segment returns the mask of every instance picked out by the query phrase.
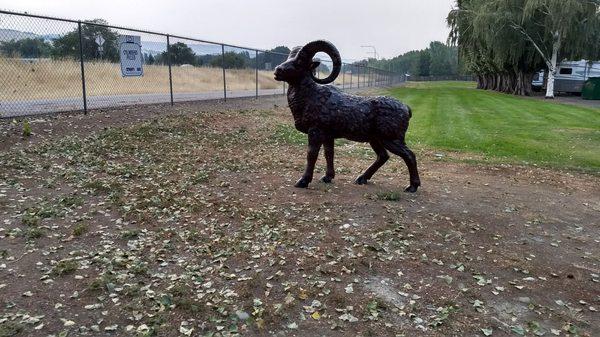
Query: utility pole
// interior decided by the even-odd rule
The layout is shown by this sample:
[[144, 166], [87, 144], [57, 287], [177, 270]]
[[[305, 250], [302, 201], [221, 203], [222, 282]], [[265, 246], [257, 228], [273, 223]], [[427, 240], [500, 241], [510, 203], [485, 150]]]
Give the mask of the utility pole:
[[372, 45], [364, 45], [360, 47], [363, 48], [371, 48], [372, 50], [373, 57], [377, 60], [379, 57], [378, 53], [377, 52], [376, 47]]

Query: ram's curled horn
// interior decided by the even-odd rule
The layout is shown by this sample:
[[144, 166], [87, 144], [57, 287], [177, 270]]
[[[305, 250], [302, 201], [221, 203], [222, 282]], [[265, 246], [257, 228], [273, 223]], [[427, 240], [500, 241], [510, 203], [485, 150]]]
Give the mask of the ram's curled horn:
[[308, 60], [312, 60], [316, 53], [323, 52], [327, 54], [332, 60], [333, 64], [333, 68], [330, 75], [326, 78], [322, 79], [316, 78], [314, 74], [310, 74], [314, 81], [320, 84], [325, 84], [332, 83], [336, 79], [339, 74], [341, 70], [342, 63], [340, 54], [336, 47], [332, 43], [328, 41], [322, 40], [317, 40], [309, 43], [302, 47], [298, 53], [298, 58], [304, 58]]

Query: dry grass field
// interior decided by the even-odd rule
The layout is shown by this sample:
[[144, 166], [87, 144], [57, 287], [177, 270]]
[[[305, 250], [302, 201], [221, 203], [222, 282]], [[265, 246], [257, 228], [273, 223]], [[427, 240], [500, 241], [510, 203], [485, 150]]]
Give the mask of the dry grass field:
[[[72, 97], [77, 97], [81, 95], [81, 84], [80, 63], [74, 60], [42, 60], [38, 62], [30, 63], [18, 59], [0, 58], [0, 64], [5, 80], [0, 81], [0, 101], [15, 101], [41, 99], [54, 99]], [[104, 62], [85, 62], [86, 81], [88, 96], [166, 93], [169, 89], [168, 67], [160, 65], [144, 65], [144, 77], [121, 77], [120, 64]], [[173, 89], [175, 93], [198, 93], [223, 90], [222, 69], [205, 67], [179, 66], [172, 67]], [[226, 74], [227, 91], [255, 90], [255, 69], [227, 69]], [[259, 89], [274, 89], [283, 86], [273, 79], [272, 71], [261, 70], [258, 74], [258, 81]], [[336, 79], [335, 84], [340, 86], [344, 83], [348, 86], [352, 83], [355, 88], [359, 77], [349, 74], [341, 75]], [[361, 75], [361, 86], [370, 80]], [[370, 81], [375, 81], [373, 76]]]
[[[81, 82], [80, 65], [77, 61], [65, 60], [49, 60], [33, 63], [29, 63], [16, 59], [0, 58], [0, 69], [4, 70], [3, 77], [8, 80], [0, 81], [0, 100], [8, 101], [36, 99], [49, 99], [67, 97], [76, 97], [81, 95]], [[144, 94], [168, 92], [169, 88], [168, 66], [158, 65], [144, 65], [144, 77], [121, 77], [120, 64], [104, 62], [85, 62], [86, 83], [89, 96], [132, 94]], [[223, 86], [222, 72], [221, 68], [193, 67], [177, 67], [172, 67], [173, 87], [175, 93], [192, 93], [222, 90]], [[255, 71], [251, 69], [228, 69], [226, 72], [227, 90], [255, 90]], [[260, 89], [272, 89], [281, 87], [281, 83], [277, 83], [274, 79], [271, 71], [259, 71], [258, 78]]]

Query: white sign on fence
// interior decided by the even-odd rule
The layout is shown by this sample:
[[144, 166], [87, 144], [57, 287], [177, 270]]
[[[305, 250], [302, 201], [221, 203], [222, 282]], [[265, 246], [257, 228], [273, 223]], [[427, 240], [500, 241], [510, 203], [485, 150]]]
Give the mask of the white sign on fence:
[[96, 44], [99, 46], [103, 46], [103, 45], [105, 41], [105, 39], [100, 35], [98, 35], [95, 40]]
[[143, 76], [141, 42], [141, 36], [119, 35], [119, 44], [121, 67], [122, 76], [126, 77], [129, 76]]
[[105, 39], [100, 35], [98, 35], [95, 40], [96, 43], [98, 47], [97, 48], [98, 53], [101, 58], [102, 58], [103, 54], [103, 45], [105, 41]]

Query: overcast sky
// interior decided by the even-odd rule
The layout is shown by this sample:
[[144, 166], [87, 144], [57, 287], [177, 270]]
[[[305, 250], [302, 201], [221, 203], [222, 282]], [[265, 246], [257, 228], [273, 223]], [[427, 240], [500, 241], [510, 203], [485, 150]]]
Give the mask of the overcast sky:
[[448, 30], [445, 19], [455, 0], [239, 0], [104, 0], [100, 1], [78, 0], [0, 0], [0, 9], [76, 19], [102, 18], [116, 25], [138, 28], [263, 49], [269, 49], [278, 45], [296, 46], [315, 39], [328, 39], [338, 47], [344, 59], [350, 60], [366, 58], [370, 50], [361, 45], [374, 45], [380, 57], [388, 58], [415, 49], [423, 49], [433, 40], [446, 41]]

